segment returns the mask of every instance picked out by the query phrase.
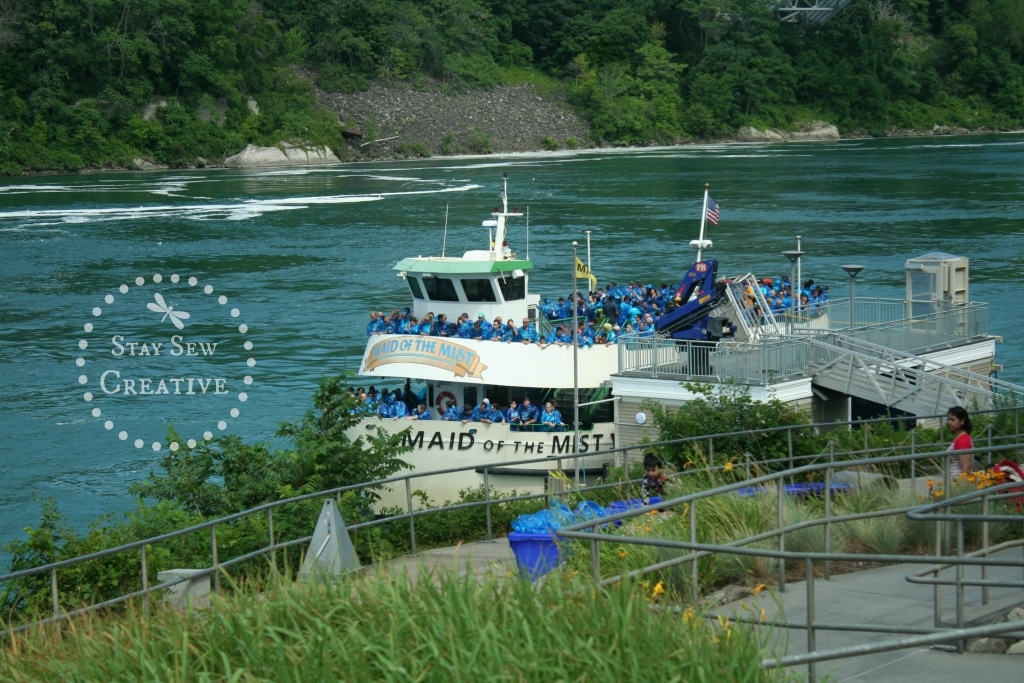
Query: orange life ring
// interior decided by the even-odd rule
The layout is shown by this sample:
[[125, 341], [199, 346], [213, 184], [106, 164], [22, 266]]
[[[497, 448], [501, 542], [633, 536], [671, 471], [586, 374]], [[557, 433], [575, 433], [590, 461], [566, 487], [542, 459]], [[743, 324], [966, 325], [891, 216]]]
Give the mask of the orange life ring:
[[452, 393], [445, 391], [437, 395], [435, 402], [435, 406], [439, 412], [443, 414], [451, 404], [455, 402], [455, 398]]

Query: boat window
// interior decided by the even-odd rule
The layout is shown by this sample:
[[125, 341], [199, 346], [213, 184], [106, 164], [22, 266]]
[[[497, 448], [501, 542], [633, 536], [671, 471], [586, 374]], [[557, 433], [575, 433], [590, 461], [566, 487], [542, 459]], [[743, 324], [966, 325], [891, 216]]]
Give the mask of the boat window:
[[407, 277], [407, 282], [414, 298], [419, 299], [423, 299], [424, 297], [419, 282], [416, 278], [412, 277]]
[[510, 273], [506, 273], [497, 279], [500, 290], [505, 301], [521, 300], [525, 298], [526, 288], [526, 277], [513, 277]]
[[461, 280], [462, 285], [469, 302], [496, 302], [496, 297], [490, 279], [470, 279], [466, 278]]
[[459, 301], [458, 295], [455, 289], [453, 281], [449, 278], [435, 277], [423, 277], [423, 285], [429, 299], [435, 301]]

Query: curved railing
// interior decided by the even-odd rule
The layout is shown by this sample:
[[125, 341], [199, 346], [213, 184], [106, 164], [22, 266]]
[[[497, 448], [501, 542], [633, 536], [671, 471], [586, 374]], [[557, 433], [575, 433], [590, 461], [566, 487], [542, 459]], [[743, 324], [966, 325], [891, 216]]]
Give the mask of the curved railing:
[[[410, 553], [417, 553], [416, 520], [423, 516], [458, 509], [484, 507], [487, 513], [484, 532], [488, 541], [494, 538], [491, 511], [495, 504], [544, 498], [542, 493], [493, 499], [489, 467], [483, 467], [484, 499], [440, 508], [417, 509], [414, 505], [414, 481], [421, 477], [450, 473], [468, 473], [481, 467], [472, 466], [406, 474], [378, 481], [330, 489], [270, 503], [173, 532], [74, 558], [0, 576], [0, 585], [30, 576], [49, 575], [52, 614], [47, 618], [10, 629], [13, 633], [37, 624], [54, 622], [137, 599], [141, 599], [144, 612], [154, 594], [198, 577], [212, 577], [214, 591], [220, 591], [220, 578], [224, 570], [291, 548], [308, 544], [312, 535], [282, 539], [274, 530], [275, 512], [285, 506], [309, 500], [339, 497], [346, 492], [391, 485], [405, 488], [406, 506], [402, 513], [349, 526], [352, 531], [400, 521], [408, 521]], [[912, 481], [916, 476], [918, 463], [946, 455], [939, 443], [919, 443], [911, 431], [903, 446], [872, 449], [867, 448], [870, 425], [892, 421], [888, 418], [844, 424], [809, 424], [705, 436], [618, 448], [604, 452], [618, 467], [640, 459], [644, 450], [652, 447], [698, 445], [707, 455], [709, 468], [717, 470], [734, 467], [747, 473], [748, 481], [666, 502], [660, 507], [665, 508], [693, 502], [690, 515], [703, 498], [730, 493], [739, 486], [760, 486], [813, 472], [823, 472], [827, 480], [845, 459], [857, 458], [842, 465], [909, 462]], [[71, 608], [61, 603], [61, 575], [63, 571], [93, 560], [126, 553], [138, 557], [138, 568], [141, 584], [138, 589], [110, 600]], [[180, 578], [150, 585], [149, 549], [161, 543], [195, 533], [209, 534], [211, 565], [194, 571], [191, 578]], [[809, 429], [820, 430], [854, 427], [864, 428], [865, 448], [850, 452], [839, 451], [831, 441], [824, 451], [800, 456], [794, 448], [794, 433]], [[218, 541], [218, 529], [243, 519], [255, 517], [266, 518], [267, 542], [262, 547], [231, 557], [225, 557]], [[758, 461], [748, 454], [738, 458], [715, 443], [743, 436], [772, 433], [787, 434], [788, 457], [768, 462]], [[991, 424], [986, 434], [977, 434], [978, 453], [988, 455], [1019, 451], [1023, 447], [1019, 408], [992, 412], [1001, 413], [1008, 430], [1001, 433]], [[678, 546], [696, 553], [727, 552], [734, 553], [765, 552], [744, 547], [743, 542], [714, 547], [693, 545], [693, 540]], [[786, 467], [783, 471], [759, 477], [749, 476], [759, 468], [770, 464]], [[575, 456], [567, 455], [556, 458], [559, 469], [571, 472]], [[550, 465], [552, 458], [535, 458], [501, 464], [503, 467], [539, 462]], [[591, 530], [592, 536], [581, 535], [576, 527], [567, 529], [564, 535], [607, 540]], [[780, 525], [778, 553], [785, 552], [782, 538], [788, 529]], [[814, 557], [814, 561], [838, 559], [840, 554]], [[785, 576], [780, 576], [780, 585], [785, 586]], [[644, 570], [658, 569], [657, 564]], [[311, 530], [316, 520], [310, 519]]]

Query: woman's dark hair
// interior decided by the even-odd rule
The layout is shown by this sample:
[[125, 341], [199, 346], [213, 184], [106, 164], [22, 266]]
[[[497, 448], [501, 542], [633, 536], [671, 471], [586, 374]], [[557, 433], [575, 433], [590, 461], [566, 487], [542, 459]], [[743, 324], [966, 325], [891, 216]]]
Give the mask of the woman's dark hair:
[[973, 427], [969, 414], [962, 406], [954, 406], [947, 411], [947, 415], [951, 415], [961, 420], [963, 429], [966, 433], [971, 434]]
[[660, 458], [656, 455], [652, 453], [647, 453], [644, 458], [644, 468], [654, 468], [661, 467], [663, 464]]

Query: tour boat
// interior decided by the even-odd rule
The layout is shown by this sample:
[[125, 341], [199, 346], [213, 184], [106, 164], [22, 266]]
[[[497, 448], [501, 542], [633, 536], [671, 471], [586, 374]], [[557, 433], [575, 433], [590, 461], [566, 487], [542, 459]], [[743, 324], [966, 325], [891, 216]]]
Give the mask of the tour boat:
[[[489, 464], [490, 484], [504, 489], [535, 490], [552, 469], [591, 476], [613, 463], [609, 455], [593, 455], [616, 447], [608, 379], [618, 368], [617, 346], [601, 344], [591, 346], [493, 341], [460, 337], [383, 333], [368, 336], [359, 371], [363, 385], [409, 382], [424, 398], [433, 419], [421, 420], [365, 417], [357, 429], [377, 428], [394, 434], [408, 429], [403, 441], [413, 449], [402, 457], [417, 472]], [[420, 256], [401, 259], [394, 268], [408, 286], [412, 300], [410, 314], [421, 320], [428, 312], [455, 322], [463, 313], [488, 321], [533, 321], [542, 338], [551, 325], [539, 308], [540, 297], [529, 290], [532, 262], [517, 255], [510, 246], [509, 221], [525, 214], [509, 208], [506, 173], [500, 204], [483, 223], [489, 234], [487, 249], [465, 251], [461, 256]], [[443, 414], [451, 404], [477, 406], [485, 399], [503, 409], [528, 397], [539, 411], [550, 400], [559, 411], [565, 425], [546, 432], [546, 427], [442, 420]], [[440, 476], [413, 484], [439, 502], [457, 499], [459, 491], [485, 482], [482, 468], [460, 476]], [[502, 465], [532, 458], [545, 458], [539, 463]], [[572, 427], [579, 410], [579, 432]]]

